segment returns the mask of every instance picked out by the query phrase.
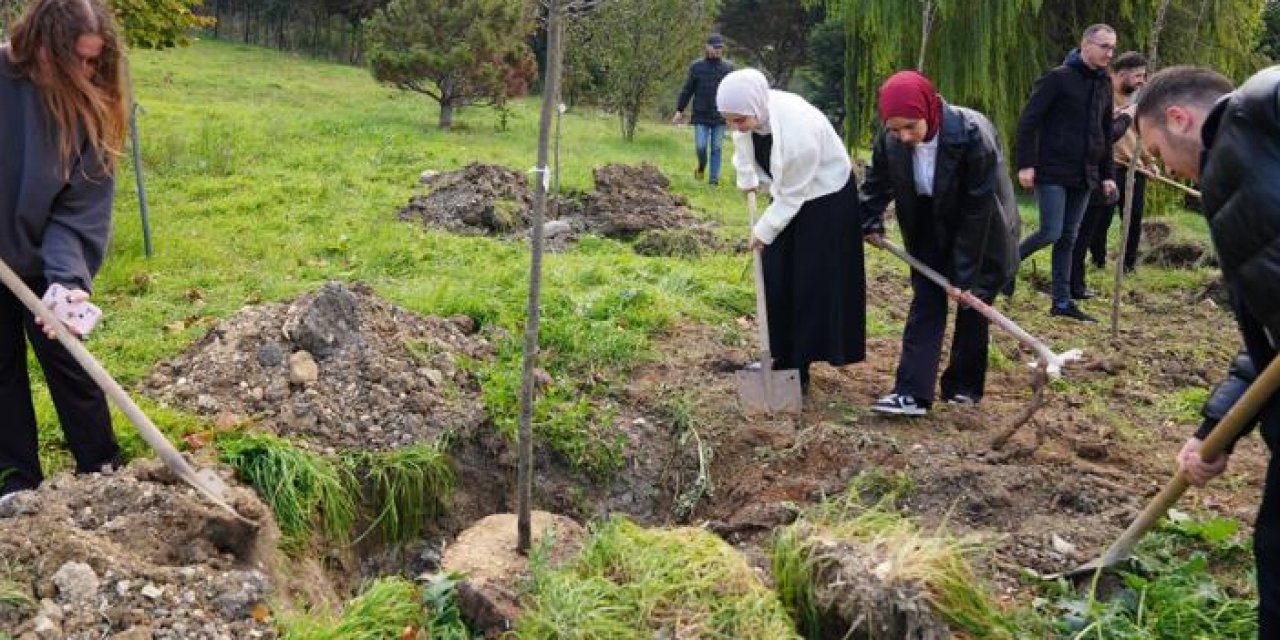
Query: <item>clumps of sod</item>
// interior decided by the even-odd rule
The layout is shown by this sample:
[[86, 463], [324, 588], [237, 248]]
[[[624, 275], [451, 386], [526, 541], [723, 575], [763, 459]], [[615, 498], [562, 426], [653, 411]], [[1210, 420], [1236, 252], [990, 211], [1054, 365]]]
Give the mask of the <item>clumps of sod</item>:
[[410, 581], [393, 576], [370, 583], [360, 596], [348, 603], [337, 618], [311, 615], [285, 618], [281, 621], [282, 637], [286, 640], [369, 640], [387, 638], [413, 637], [412, 630], [421, 629], [426, 621], [418, 587]]
[[855, 481], [848, 494], [814, 508], [774, 537], [771, 547], [771, 564], [779, 595], [806, 638], [913, 638], [928, 640], [951, 638], [959, 632], [982, 638], [1010, 638], [1014, 635], [976, 577], [966, 557], [979, 549], [975, 540], [925, 532], [916, 523], [898, 514], [892, 507], [898, 493], [890, 492], [873, 504], [865, 503], [863, 482]]
[[454, 485], [454, 475], [442, 443], [408, 447], [386, 452], [354, 452], [335, 457], [321, 456], [269, 434], [239, 432], [218, 438], [223, 461], [233, 467], [243, 481], [254, 487], [275, 512], [286, 548], [298, 548], [318, 537], [336, 544], [346, 544], [372, 535], [389, 544], [417, 538], [428, 519], [441, 515]]
[[718, 638], [742, 640], [783, 640], [797, 637], [792, 622], [775, 594], [764, 586], [744, 557], [716, 535], [698, 528], [646, 529], [617, 516], [599, 526], [576, 559], [554, 570], [535, 562], [531, 591], [516, 628], [517, 637], [527, 640], [563, 638], [569, 630], [573, 637], [648, 640], [658, 637], [683, 638]]

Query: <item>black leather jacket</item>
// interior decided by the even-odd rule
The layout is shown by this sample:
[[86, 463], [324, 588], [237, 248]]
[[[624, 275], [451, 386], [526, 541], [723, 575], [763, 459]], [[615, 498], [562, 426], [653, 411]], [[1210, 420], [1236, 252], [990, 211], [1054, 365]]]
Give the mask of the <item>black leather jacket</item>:
[[[1012, 277], [1018, 266], [1017, 248], [1020, 231], [1020, 219], [1008, 170], [994, 128], [986, 117], [976, 111], [944, 103], [935, 170], [933, 194], [933, 215], [926, 220], [934, 225], [932, 234], [948, 252], [947, 278], [957, 287], [969, 290], [980, 298], [989, 299]], [[913, 253], [917, 226], [926, 222], [917, 211], [912, 149], [882, 128], [873, 142], [872, 160], [859, 196], [864, 233], [884, 233], [883, 214], [890, 200], [896, 201], [896, 212], [906, 248]]]
[[[1271, 67], [1256, 74], [1237, 90], [1223, 97], [1212, 109], [1202, 129], [1203, 149], [1200, 184], [1206, 217], [1240, 327], [1245, 348], [1237, 358], [1226, 381], [1217, 386], [1203, 410], [1205, 421], [1196, 435], [1203, 438], [1239, 398], [1261, 369], [1273, 360], [1280, 335], [1280, 101], [1280, 67]], [[1276, 396], [1251, 423], [1262, 422], [1264, 439], [1274, 452], [1280, 444], [1280, 395]]]

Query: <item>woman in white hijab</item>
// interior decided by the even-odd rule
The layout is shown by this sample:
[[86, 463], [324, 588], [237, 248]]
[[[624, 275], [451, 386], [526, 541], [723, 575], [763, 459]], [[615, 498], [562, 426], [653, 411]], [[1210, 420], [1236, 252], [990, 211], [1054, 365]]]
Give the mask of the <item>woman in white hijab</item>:
[[771, 351], [778, 369], [799, 368], [803, 390], [808, 391], [810, 362], [824, 361], [836, 366], [863, 361], [865, 357], [865, 285], [861, 223], [849, 156], [834, 128], [820, 111], [795, 94], [770, 89], [764, 75], [751, 68], [728, 73], [718, 88], [717, 105], [733, 133], [734, 161], [739, 189], [751, 192], [766, 184], [772, 200], [752, 230], [751, 247], [762, 251]]

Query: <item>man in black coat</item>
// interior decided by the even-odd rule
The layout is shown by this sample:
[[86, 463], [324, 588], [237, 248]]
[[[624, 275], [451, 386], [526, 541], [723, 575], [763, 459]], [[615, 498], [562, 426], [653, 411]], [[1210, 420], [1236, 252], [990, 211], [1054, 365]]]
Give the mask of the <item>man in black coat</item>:
[[[1049, 315], [1089, 322], [1096, 321], [1076, 306], [1070, 296], [1071, 255], [1078, 228], [1093, 189], [1101, 188], [1108, 197], [1115, 193], [1112, 156], [1112, 90], [1107, 68], [1116, 47], [1116, 33], [1109, 25], [1095, 24], [1085, 30], [1079, 49], [1071, 51], [1064, 64], [1051, 70], [1038, 80], [1021, 114], [1017, 128], [1016, 155], [1019, 182], [1025, 188], [1035, 190], [1040, 208], [1040, 228], [1019, 246], [1020, 261], [1047, 245], [1053, 244], [1051, 266], [1053, 303]], [[1005, 293], [1013, 292], [1012, 280]]]
[[706, 42], [705, 57], [691, 65], [685, 82], [678, 96], [676, 110], [672, 120], [673, 124], [679, 125], [684, 121], [686, 109], [692, 99], [693, 111], [691, 120], [695, 134], [695, 148], [698, 162], [694, 177], [700, 181], [706, 174], [709, 156], [710, 167], [709, 184], [718, 185], [721, 169], [722, 142], [727, 125], [716, 107], [716, 93], [722, 78], [734, 70], [733, 65], [723, 59], [724, 41], [720, 34], [711, 34]]
[[[1245, 346], [1231, 368], [1228, 379], [1217, 387], [1203, 410], [1205, 421], [1176, 456], [1179, 466], [1191, 483], [1199, 487], [1226, 469], [1229, 452], [1206, 462], [1198, 453], [1204, 438], [1242, 394], [1260, 370], [1274, 359], [1280, 330], [1280, 66], [1261, 71], [1232, 93], [1232, 82], [1214, 71], [1193, 67], [1173, 67], [1156, 74], [1147, 85], [1137, 108], [1137, 122], [1146, 150], [1162, 160], [1171, 174], [1199, 180], [1204, 210]], [[1280, 403], [1274, 396], [1252, 420], [1252, 427], [1261, 424], [1262, 435], [1272, 453], [1253, 535], [1259, 597], [1259, 638], [1280, 638], [1280, 459], [1274, 454], [1280, 443]]]

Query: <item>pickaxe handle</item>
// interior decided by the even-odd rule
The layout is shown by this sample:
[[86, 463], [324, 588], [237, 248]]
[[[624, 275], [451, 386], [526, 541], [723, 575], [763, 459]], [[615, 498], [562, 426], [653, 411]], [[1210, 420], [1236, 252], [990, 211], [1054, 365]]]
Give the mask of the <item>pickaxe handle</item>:
[[973, 308], [993, 323], [1011, 334], [1028, 347], [1034, 350], [1052, 374], [1056, 375], [1065, 356], [1055, 353], [1044, 343], [1027, 332], [1001, 312], [967, 291], [963, 291], [955, 287], [941, 274], [910, 254], [904, 249], [893, 244], [886, 239], [881, 241], [879, 246], [896, 256], [946, 291], [947, 295], [958, 302]]

